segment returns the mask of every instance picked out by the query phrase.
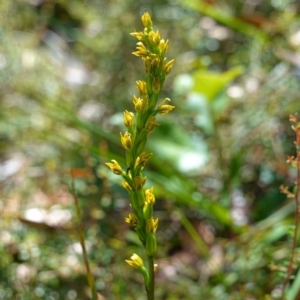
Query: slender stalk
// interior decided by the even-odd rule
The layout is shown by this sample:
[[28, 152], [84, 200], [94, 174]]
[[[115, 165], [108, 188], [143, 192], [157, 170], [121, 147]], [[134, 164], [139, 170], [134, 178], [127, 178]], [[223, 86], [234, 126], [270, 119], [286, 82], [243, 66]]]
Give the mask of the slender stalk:
[[78, 199], [75, 190], [75, 186], [73, 172], [71, 169], [71, 182], [72, 192], [76, 209], [77, 220], [78, 222], [78, 227], [77, 229], [79, 238], [83, 253], [83, 257], [86, 268], [87, 273], [87, 277], [88, 283], [90, 287], [92, 295], [92, 300], [97, 300], [97, 291], [95, 285], [94, 278], [92, 274], [87, 256], [87, 253], [85, 243], [84, 235], [81, 218], [81, 213]]
[[171, 71], [175, 59], [167, 61], [166, 54], [169, 44], [168, 40], [161, 39], [159, 31], [153, 31], [151, 16], [146, 11], [141, 18], [144, 27], [143, 31], [130, 33], [138, 40], [136, 47], [136, 51], [131, 54], [143, 59], [146, 76], [145, 80], [137, 80], [136, 85], [138, 92], [138, 96], [133, 95], [133, 101], [135, 112], [124, 110], [124, 124], [127, 130], [124, 134], [120, 132], [121, 144], [126, 150], [126, 172], [115, 159], [105, 164], [117, 175], [121, 175], [123, 179], [122, 184], [129, 194], [130, 205], [133, 211], [125, 220], [136, 232], [146, 251], [148, 263], [148, 271], [146, 268], [141, 257], [134, 253], [126, 262], [131, 266], [137, 269], [143, 274], [148, 300], [154, 300], [154, 256], [157, 250], [157, 243], [155, 233], [158, 227], [159, 218], [154, 218], [153, 209], [155, 202], [155, 198], [153, 187], [144, 190], [147, 177], [142, 175], [142, 172], [153, 153], [149, 153], [143, 152], [150, 134], [158, 125], [156, 115], [165, 115], [175, 108], [175, 106], [166, 104], [172, 100], [165, 98], [158, 105], [159, 95], [164, 83], [166, 77]]
[[153, 256], [149, 256], [147, 257], [148, 261], [149, 279], [149, 284], [147, 288], [147, 296], [148, 300], [154, 300], [154, 294], [155, 278], [154, 265], [154, 261]]

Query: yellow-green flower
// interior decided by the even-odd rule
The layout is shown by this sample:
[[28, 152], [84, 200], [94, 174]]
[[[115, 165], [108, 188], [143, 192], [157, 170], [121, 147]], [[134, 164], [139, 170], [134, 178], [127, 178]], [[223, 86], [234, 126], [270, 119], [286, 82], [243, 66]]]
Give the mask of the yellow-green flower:
[[155, 34], [154, 30], [149, 33], [148, 38], [150, 42], [153, 46], [158, 46], [160, 43], [160, 35], [158, 29]]
[[155, 201], [155, 197], [153, 193], [153, 187], [152, 187], [149, 189], [145, 190], [145, 199], [146, 203], [150, 205], [154, 205]]
[[125, 109], [124, 116], [124, 123], [127, 128], [131, 128], [133, 124], [134, 116], [134, 114], [133, 113], [126, 110]]
[[175, 108], [175, 106], [169, 105], [165, 105], [166, 100], [167, 101], [172, 101], [169, 98], [165, 98], [158, 106], [157, 111], [160, 115], [164, 115], [168, 113], [173, 109]]
[[171, 69], [175, 61], [175, 59], [173, 59], [166, 63], [165, 60], [166, 62], [166, 58], [164, 61], [163, 70], [164, 74], [167, 75], [171, 72]]
[[137, 80], [139, 81], [136, 81], [137, 88], [139, 92], [140, 96], [147, 95], [147, 86], [145, 81]]
[[160, 125], [156, 122], [156, 117], [152, 116], [153, 117], [150, 117], [146, 124], [146, 130], [148, 133], [152, 131], [158, 126]]
[[152, 27], [152, 22], [150, 14], [147, 12], [145, 12], [141, 18], [142, 22], [144, 26], [145, 27], [149, 28]]
[[122, 181], [122, 184], [124, 188], [128, 191], [131, 191], [132, 189], [128, 182], [126, 181]]
[[130, 258], [132, 260], [125, 260], [129, 265], [135, 268], [140, 269], [144, 267], [143, 261], [137, 254], [133, 254]]
[[140, 156], [138, 156], [135, 163], [135, 167], [136, 167], [140, 166], [142, 170], [144, 168], [146, 164], [149, 159], [153, 154], [154, 153], [148, 153], [148, 154], [144, 152], [142, 152]]
[[160, 40], [159, 49], [161, 54], [164, 55], [165, 55], [168, 49], [168, 39], [167, 41], [163, 41], [165, 40], [163, 39]]
[[113, 172], [115, 174], [120, 175], [124, 172], [123, 171], [121, 167], [116, 160], [112, 160], [111, 159], [112, 163], [105, 163]]
[[146, 229], [147, 233], [153, 234], [157, 230], [158, 224], [158, 217], [157, 219], [151, 218], [152, 219], [147, 220]]
[[137, 98], [134, 94], [133, 96], [133, 101], [135, 108], [135, 109], [137, 112], [141, 112], [145, 110], [147, 103], [147, 102], [146, 98]]
[[130, 35], [135, 37], [140, 41], [144, 40], [145, 36], [143, 32], [132, 32], [134, 33], [130, 33]]
[[129, 224], [132, 228], [134, 228], [138, 225], [139, 221], [136, 215], [132, 213], [129, 213], [129, 215], [126, 219], [125, 217], [125, 222]]
[[160, 92], [161, 88], [161, 82], [159, 77], [154, 77], [152, 83], [152, 88], [154, 93], [158, 94]]
[[122, 144], [125, 149], [130, 150], [132, 148], [133, 144], [132, 135], [130, 133], [126, 132], [123, 137], [122, 133], [120, 133], [121, 141]]
[[133, 181], [135, 189], [138, 190], [140, 190], [144, 185], [146, 181], [146, 177], [136, 176]]
[[144, 42], [138, 42], [136, 45], [136, 49], [137, 51], [131, 53], [134, 55], [139, 57], [139, 56], [141, 57], [145, 57], [149, 55], [150, 53], [149, 51], [143, 43]]
[[[156, 56], [153, 56], [151, 63], [151, 74], [153, 75], [157, 75], [161, 72], [160, 69], [160, 60], [159, 56], [155, 55]], [[160, 85], [159, 83], [159, 87], [160, 89]], [[157, 76], [156, 79], [157, 77], [159, 81], [159, 79]]]
[[149, 75], [151, 74], [152, 67], [151, 64], [151, 59], [150, 57], [146, 57], [145, 59], [144, 57], [145, 68], [146, 74]]

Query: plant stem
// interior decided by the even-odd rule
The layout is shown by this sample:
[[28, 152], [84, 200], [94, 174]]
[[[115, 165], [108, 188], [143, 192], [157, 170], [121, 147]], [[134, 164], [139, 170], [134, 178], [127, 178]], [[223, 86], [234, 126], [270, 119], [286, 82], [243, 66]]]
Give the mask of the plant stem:
[[83, 257], [84, 261], [86, 267], [88, 284], [89, 284], [92, 294], [92, 300], [97, 300], [97, 292], [93, 275], [92, 274], [87, 256], [86, 247], [85, 245], [84, 234], [81, 219], [81, 213], [79, 205], [79, 203], [75, 190], [75, 186], [74, 179], [73, 170], [71, 170], [71, 181], [72, 191], [74, 199], [76, 209], [76, 213], [78, 222], [78, 232], [79, 238], [83, 253]]
[[150, 300], [154, 300], [154, 283], [155, 279], [154, 266], [154, 261], [153, 256], [147, 256], [148, 261], [149, 277], [149, 283], [147, 289], [147, 299]]

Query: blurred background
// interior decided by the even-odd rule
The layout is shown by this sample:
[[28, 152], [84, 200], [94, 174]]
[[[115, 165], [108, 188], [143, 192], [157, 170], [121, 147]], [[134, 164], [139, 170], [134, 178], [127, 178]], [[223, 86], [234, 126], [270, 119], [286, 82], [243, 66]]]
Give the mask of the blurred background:
[[[144, 257], [137, 238], [124, 221], [130, 210], [126, 192], [120, 185], [120, 178], [114, 175], [104, 163], [116, 158], [124, 167], [124, 149], [120, 146], [119, 132], [124, 131], [123, 114], [124, 109], [133, 111], [132, 96], [136, 92], [135, 81], [145, 78], [142, 61], [132, 55], [137, 41], [128, 33], [144, 29], [139, 18], [146, 10], [152, 15], [154, 26], [170, 43], [168, 59], [175, 58], [176, 62], [165, 84], [161, 98], [170, 97], [176, 109], [157, 121], [161, 124], [152, 134], [146, 150], [154, 153], [144, 174], [148, 176], [147, 187], [153, 186], [156, 194], [155, 214], [160, 220], [158, 238], [156, 299], [178, 300], [210, 299], [237, 300], [278, 299], [290, 253], [294, 213], [293, 199], [288, 199], [278, 190], [281, 184], [293, 188], [297, 173], [286, 162], [287, 155], [295, 155], [294, 136], [289, 121], [289, 114], [299, 112], [300, 40], [300, 3], [294, 0], [206, 0], [146, 1], [124, 0], [1, 0], [0, 7], [0, 299], [33, 300], [37, 299], [54, 300], [91, 299], [77, 231], [77, 219], [71, 187], [70, 169], [74, 169], [75, 184], [81, 209], [88, 255], [101, 299], [145, 300], [142, 277], [124, 262], [135, 252]], [[297, 299], [299, 275], [297, 271], [288, 288], [288, 300]]]

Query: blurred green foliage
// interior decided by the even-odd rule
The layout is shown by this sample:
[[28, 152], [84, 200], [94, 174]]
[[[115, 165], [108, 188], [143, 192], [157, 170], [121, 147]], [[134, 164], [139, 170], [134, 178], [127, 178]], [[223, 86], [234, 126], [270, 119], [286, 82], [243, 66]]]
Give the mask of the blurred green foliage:
[[[292, 186], [296, 175], [286, 163], [286, 155], [294, 155], [293, 134], [288, 121], [289, 114], [299, 111], [299, 8], [299, 2], [290, 0], [254, 1], [223, 0], [207, 1], [153, 1], [1, 0], [0, 5], [0, 187], [0, 299], [90, 299], [77, 233], [74, 203], [70, 191], [69, 168], [77, 169], [76, 188], [83, 213], [83, 223], [90, 262], [101, 299], [144, 299], [141, 278], [123, 263], [137, 248], [137, 239], [123, 221], [129, 210], [126, 193], [104, 163], [112, 158], [122, 162], [123, 153], [118, 136], [123, 127], [122, 111], [133, 109], [132, 96], [135, 92], [135, 81], [143, 78], [143, 67], [132, 54], [136, 41], [128, 33], [141, 28], [140, 16], [145, 10], [150, 12], [163, 37], [170, 40], [169, 57], [176, 57], [176, 63], [166, 83], [165, 93], [171, 95], [176, 107], [153, 133], [149, 145], [149, 150], [155, 153], [147, 175], [157, 194], [156, 213], [160, 219], [157, 284], [157, 299], [255, 299], [276, 299], [290, 252], [291, 226], [293, 222], [293, 203], [278, 191], [281, 184]], [[287, 296], [291, 300], [297, 298], [299, 275], [295, 274], [295, 281], [291, 281]]]

